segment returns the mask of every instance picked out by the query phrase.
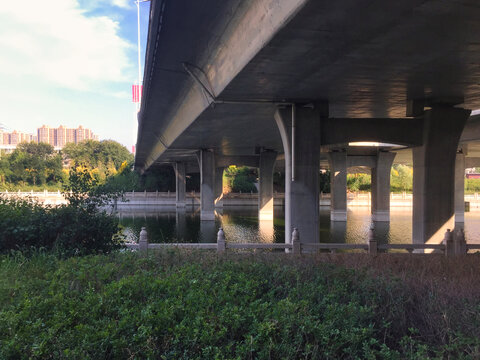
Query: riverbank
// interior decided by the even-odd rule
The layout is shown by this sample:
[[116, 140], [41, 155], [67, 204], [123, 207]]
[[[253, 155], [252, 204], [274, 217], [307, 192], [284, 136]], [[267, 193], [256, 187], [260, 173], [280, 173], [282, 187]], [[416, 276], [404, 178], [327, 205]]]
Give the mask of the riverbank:
[[146, 258], [130, 252], [73, 258], [61, 260], [49, 255], [38, 255], [28, 259], [18, 254], [0, 257], [0, 358], [146, 358], [261, 358], [424, 358], [428, 357], [473, 358], [480, 356], [480, 280], [477, 275], [480, 270], [480, 257], [471, 255], [459, 260], [446, 259], [442, 256], [398, 256], [326, 255], [296, 257], [282, 254], [230, 255], [222, 258], [204, 251], [155, 251]]
[[[133, 191], [124, 193], [124, 202], [120, 199], [116, 201], [116, 206], [119, 210], [137, 207], [155, 206], [172, 207], [176, 207], [176, 197], [174, 192], [135, 192]], [[35, 198], [42, 203], [49, 205], [57, 205], [67, 203], [61, 191], [51, 192], [47, 191], [39, 192], [32, 191], [28, 192], [0, 192], [0, 195], [8, 196], [29, 197]], [[258, 205], [258, 193], [229, 193], [223, 194], [221, 199], [217, 202], [220, 207], [254, 206]], [[359, 207], [370, 206], [371, 202], [371, 194], [367, 192], [347, 193], [347, 206]], [[412, 194], [405, 193], [390, 193], [390, 206], [393, 208], [407, 208], [412, 207], [413, 199]], [[465, 194], [465, 201], [469, 203], [469, 209], [473, 211], [480, 211], [480, 197], [478, 193], [472, 194]], [[196, 192], [190, 192], [186, 194], [186, 206], [200, 206], [200, 193]], [[319, 206], [330, 206], [330, 194], [325, 194], [321, 193], [319, 197]], [[284, 206], [284, 193], [274, 193], [274, 206]]]

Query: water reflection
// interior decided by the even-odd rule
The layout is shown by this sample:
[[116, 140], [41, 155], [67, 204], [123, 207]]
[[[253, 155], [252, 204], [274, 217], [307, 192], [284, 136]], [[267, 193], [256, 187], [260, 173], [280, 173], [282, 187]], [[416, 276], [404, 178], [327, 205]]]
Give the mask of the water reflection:
[[[178, 242], [216, 242], [216, 234], [222, 225], [228, 242], [284, 242], [284, 213], [279, 207], [275, 209], [276, 218], [272, 221], [258, 221], [257, 207], [226, 207], [217, 212], [216, 221], [200, 221], [199, 213], [197, 208], [178, 211], [174, 208], [155, 208], [148, 210], [125, 212], [119, 213], [120, 222], [124, 227], [124, 231], [128, 239], [136, 241], [142, 226], [147, 226], [150, 242], [163, 242], [167, 243]], [[348, 222], [330, 222], [329, 207], [320, 207], [320, 236], [321, 242], [350, 243], [363, 243], [367, 241], [369, 228], [371, 224], [370, 207], [352, 207], [348, 209]], [[411, 243], [412, 230], [411, 225], [412, 213], [411, 208], [391, 208], [391, 222], [375, 222], [375, 235], [378, 243]], [[471, 243], [478, 243], [480, 238], [480, 212], [465, 213], [465, 230], [467, 241]]]

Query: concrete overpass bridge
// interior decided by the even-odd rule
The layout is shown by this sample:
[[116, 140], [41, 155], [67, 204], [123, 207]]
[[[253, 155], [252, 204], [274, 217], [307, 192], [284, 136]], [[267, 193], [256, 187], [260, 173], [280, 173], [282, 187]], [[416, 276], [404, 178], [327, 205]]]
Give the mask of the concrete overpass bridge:
[[[318, 179], [320, 166], [330, 167], [332, 174], [332, 221], [346, 221], [346, 173], [349, 166], [366, 166], [372, 169], [372, 217], [378, 221], [389, 221], [389, 173], [396, 153], [398, 161], [412, 161], [414, 169], [413, 243], [438, 242], [447, 227], [453, 228], [457, 209], [457, 220], [461, 221], [459, 190], [460, 169], [475, 161], [467, 157], [479, 157], [480, 122], [469, 110], [480, 108], [480, 2], [473, 0], [407, 0], [398, 2], [343, 0], [336, 1], [310, 0], [152, 0], [142, 102], [140, 113], [135, 167], [141, 171], [162, 163], [174, 163], [177, 176], [177, 204], [182, 207], [185, 191], [185, 173], [192, 164], [198, 164], [201, 175], [201, 218], [206, 221], [214, 219], [215, 200], [221, 191], [218, 180], [224, 167], [232, 164], [258, 166], [260, 178], [259, 219], [273, 219], [273, 197], [272, 174], [276, 163], [284, 167], [286, 176], [285, 201], [285, 225], [287, 243], [293, 227], [298, 228], [305, 242], [319, 241], [318, 220]], [[377, 147], [357, 147], [352, 142], [381, 142]]]

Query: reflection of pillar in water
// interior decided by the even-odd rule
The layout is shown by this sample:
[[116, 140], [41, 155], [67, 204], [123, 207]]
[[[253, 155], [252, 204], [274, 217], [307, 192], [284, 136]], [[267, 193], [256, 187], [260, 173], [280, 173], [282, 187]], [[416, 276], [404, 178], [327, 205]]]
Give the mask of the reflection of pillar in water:
[[204, 243], [215, 243], [216, 241], [216, 226], [215, 221], [200, 221], [200, 237], [199, 242]]
[[215, 180], [214, 189], [215, 207], [216, 209], [221, 208], [223, 208], [223, 175], [224, 169], [223, 167], [219, 167], [215, 169]]
[[261, 240], [261, 242], [266, 242], [270, 243], [274, 242], [274, 225], [273, 220], [260, 220], [259, 223], [259, 236]]
[[[375, 221], [373, 222], [374, 226], [374, 237], [378, 244], [386, 244], [390, 242], [390, 222], [384, 221]], [[368, 238], [365, 240], [368, 241]]]
[[331, 221], [330, 224], [330, 242], [335, 243], [345, 243], [345, 237], [346, 233], [347, 223], [346, 221]]
[[186, 230], [186, 216], [185, 209], [184, 207], [182, 208], [177, 208], [176, 217], [176, 233], [177, 241], [180, 242], [186, 242], [185, 236]]

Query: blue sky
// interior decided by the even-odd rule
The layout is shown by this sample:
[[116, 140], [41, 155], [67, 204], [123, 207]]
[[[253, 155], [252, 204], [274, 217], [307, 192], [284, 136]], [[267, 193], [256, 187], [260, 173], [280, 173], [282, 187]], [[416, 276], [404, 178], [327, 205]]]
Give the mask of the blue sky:
[[[0, 121], [7, 129], [33, 133], [42, 125], [75, 127], [82, 125], [91, 129], [103, 139], [115, 139], [130, 149], [134, 143], [136, 128], [135, 107], [131, 100], [131, 86], [137, 79], [137, 13], [134, 1], [126, 0], [22, 0], [22, 2], [1, 2], [0, 11]], [[147, 33], [149, 2], [141, 4], [142, 71]]]

